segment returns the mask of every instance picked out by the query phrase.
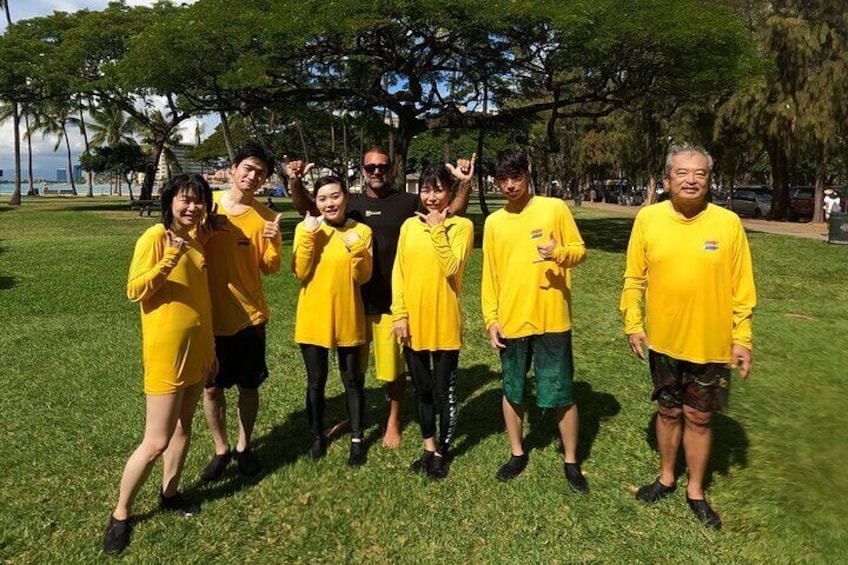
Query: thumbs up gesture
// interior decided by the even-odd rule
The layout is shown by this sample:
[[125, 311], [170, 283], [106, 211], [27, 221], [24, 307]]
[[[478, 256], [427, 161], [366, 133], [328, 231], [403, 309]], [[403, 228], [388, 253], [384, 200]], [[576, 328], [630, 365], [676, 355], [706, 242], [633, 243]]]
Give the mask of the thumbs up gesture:
[[361, 236], [357, 233], [353, 231], [349, 231], [346, 235], [344, 239], [346, 245], [349, 250], [353, 248], [356, 244], [362, 240]]
[[552, 231], [550, 234], [550, 240], [548, 244], [542, 245], [537, 245], [538, 252], [541, 259], [546, 261], [554, 259], [554, 253], [556, 249], [557, 244]]
[[263, 238], [273, 239], [279, 236], [280, 232], [279, 225], [282, 215], [280, 212], [273, 221], [265, 222], [263, 233]]
[[304, 230], [309, 233], [315, 233], [319, 228], [322, 220], [322, 216], [312, 216], [308, 209], [303, 221]]

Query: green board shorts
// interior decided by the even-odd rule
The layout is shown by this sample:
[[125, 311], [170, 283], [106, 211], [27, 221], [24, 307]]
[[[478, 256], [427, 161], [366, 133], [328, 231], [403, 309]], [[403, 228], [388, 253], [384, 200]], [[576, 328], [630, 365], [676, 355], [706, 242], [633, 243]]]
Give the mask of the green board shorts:
[[537, 406], [541, 408], [555, 408], [571, 406], [574, 402], [573, 391], [573, 375], [574, 371], [572, 349], [571, 330], [565, 332], [547, 333], [519, 338], [509, 338], [500, 340], [506, 347], [500, 351], [504, 395], [511, 404], [523, 404], [527, 374], [532, 360], [535, 374]]

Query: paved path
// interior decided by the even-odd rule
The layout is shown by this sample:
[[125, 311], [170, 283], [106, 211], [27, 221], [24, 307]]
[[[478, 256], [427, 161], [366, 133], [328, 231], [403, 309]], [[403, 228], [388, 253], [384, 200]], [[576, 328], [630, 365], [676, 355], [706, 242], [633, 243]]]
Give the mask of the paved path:
[[[783, 222], [755, 219], [742, 218], [742, 222], [745, 228], [751, 231], [770, 233], [826, 241], [828, 236], [828, 228], [826, 223], [814, 224], [810, 222]], [[637, 206], [626, 206], [613, 204], [583, 201], [582, 206], [588, 209], [593, 209], [616, 215], [633, 217], [641, 208]], [[573, 201], [568, 203], [573, 206]]]

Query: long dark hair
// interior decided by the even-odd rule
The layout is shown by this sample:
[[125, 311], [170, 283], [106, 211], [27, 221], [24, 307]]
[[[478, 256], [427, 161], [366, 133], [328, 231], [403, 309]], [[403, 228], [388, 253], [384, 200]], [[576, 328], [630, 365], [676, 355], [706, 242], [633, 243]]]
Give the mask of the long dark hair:
[[180, 174], [171, 178], [161, 190], [160, 195], [162, 214], [161, 220], [166, 229], [171, 229], [174, 219], [172, 209], [172, 204], [175, 197], [182, 192], [191, 193], [200, 198], [204, 205], [204, 219], [205, 227], [211, 228], [211, 213], [213, 202], [211, 188], [205, 179], [199, 174]]

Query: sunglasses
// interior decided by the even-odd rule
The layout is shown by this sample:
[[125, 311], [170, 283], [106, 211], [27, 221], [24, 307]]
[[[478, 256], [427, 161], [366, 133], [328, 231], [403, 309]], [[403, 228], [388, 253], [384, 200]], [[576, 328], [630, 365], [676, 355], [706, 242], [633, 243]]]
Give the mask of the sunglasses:
[[370, 163], [372, 164], [367, 164], [362, 167], [367, 173], [371, 174], [378, 170], [381, 172], [387, 172], [391, 166], [388, 164], [376, 164]]

